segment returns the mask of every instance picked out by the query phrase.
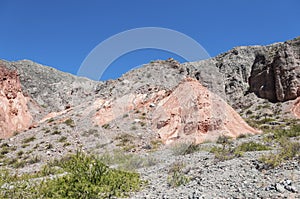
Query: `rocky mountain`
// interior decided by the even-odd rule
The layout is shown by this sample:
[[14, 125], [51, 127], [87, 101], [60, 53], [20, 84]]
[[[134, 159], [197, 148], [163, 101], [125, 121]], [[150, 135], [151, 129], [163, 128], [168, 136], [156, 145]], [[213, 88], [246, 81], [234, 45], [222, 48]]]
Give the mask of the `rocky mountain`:
[[[229, 51], [207, 60], [181, 64], [173, 59], [154, 61], [128, 73], [117, 79], [104, 82], [98, 82], [64, 73], [48, 67], [26, 60], [14, 62], [0, 60], [0, 122], [1, 150], [1, 167], [20, 173], [37, 172], [46, 164], [78, 150], [104, 157], [115, 159], [122, 153], [127, 160], [134, 161], [128, 157], [137, 157], [141, 162], [130, 162], [143, 179], [147, 179], [149, 183], [141, 192], [129, 195], [134, 198], [214, 198], [218, 197], [255, 198], [298, 197], [297, 193], [300, 189], [299, 148], [299, 139], [298, 120], [300, 113], [299, 92], [300, 76], [300, 37], [289, 41], [263, 46], [250, 46], [236, 47]], [[176, 175], [180, 175], [178, 186], [174, 186], [170, 180], [174, 180], [170, 170], [173, 166], [177, 168]], [[270, 151], [281, 156], [272, 159], [280, 161], [272, 164], [262, 158], [269, 157]], [[118, 167], [122, 163], [106, 161], [112, 167]], [[284, 154], [294, 154], [287, 157], [279, 152], [286, 150]], [[162, 184], [160, 188], [156, 187], [157, 183]], [[2, 184], [1, 191], [6, 190]], [[293, 145], [292, 149], [284, 148]]]

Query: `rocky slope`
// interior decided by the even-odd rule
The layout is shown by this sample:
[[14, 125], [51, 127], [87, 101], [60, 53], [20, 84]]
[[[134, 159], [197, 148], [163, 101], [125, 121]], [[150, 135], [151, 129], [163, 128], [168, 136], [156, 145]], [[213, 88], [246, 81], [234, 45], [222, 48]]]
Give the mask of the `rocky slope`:
[[215, 141], [220, 136], [227, 136], [235, 138], [241, 135], [255, 134], [260, 132], [250, 127], [231, 107], [218, 96], [212, 93], [200, 84], [197, 80], [189, 78], [180, 83], [170, 95], [159, 102], [156, 109], [154, 111], [152, 117], [152, 122], [154, 126], [154, 131], [157, 132], [164, 143], [170, 143], [179, 140], [189, 140], [196, 143], [201, 143], [205, 141]]
[[[271, 151], [258, 151], [246, 152], [242, 157], [234, 155], [228, 148], [238, 146], [243, 143], [255, 142], [272, 148], [271, 155], [283, 149], [282, 143], [270, 141], [270, 137], [276, 140], [276, 132], [280, 130], [286, 131], [298, 123], [299, 111], [299, 81], [300, 37], [293, 40], [266, 46], [237, 47], [214, 58], [197, 62], [181, 64], [172, 59], [155, 61], [135, 70], [129, 72], [117, 79], [104, 82], [97, 82], [67, 74], [26, 60], [15, 62], [0, 61], [0, 127], [1, 137], [6, 139], [1, 140], [0, 164], [2, 168], [9, 168], [20, 173], [37, 171], [47, 162], [60, 158], [79, 149], [92, 154], [105, 155], [114, 155], [116, 151], [134, 156], [141, 161], [146, 159], [148, 166], [127, 158], [133, 168], [140, 172], [143, 179], [147, 179], [149, 183], [141, 192], [131, 196], [135, 198], [213, 198], [219, 197], [254, 198], [298, 197], [297, 193], [300, 189], [299, 172], [299, 155], [274, 168], [264, 168], [259, 160], [262, 155], [268, 155]], [[190, 180], [178, 187], [169, 185], [170, 169], [175, 164], [181, 164], [184, 173]], [[229, 150], [230, 160], [218, 161], [212, 151], [216, 147], [220, 147], [224, 151]], [[219, 140], [219, 143], [204, 143], [194, 153], [176, 152], [192, 148], [197, 143]], [[235, 141], [221, 143], [225, 135], [235, 138]], [[287, 140], [299, 143], [298, 133], [292, 133], [293, 137]], [[295, 190], [276, 188], [276, 183], [283, 187], [293, 186]], [[263, 132], [267, 133], [239, 139], [247, 134], [251, 135]], [[242, 118], [246, 120], [252, 127], [247, 124]], [[117, 163], [110, 166], [116, 167]]]

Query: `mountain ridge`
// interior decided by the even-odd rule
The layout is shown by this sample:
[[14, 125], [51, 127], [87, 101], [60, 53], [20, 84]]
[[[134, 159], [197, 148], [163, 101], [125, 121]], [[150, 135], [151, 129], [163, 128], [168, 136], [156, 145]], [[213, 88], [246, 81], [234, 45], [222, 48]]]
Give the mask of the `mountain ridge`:
[[[270, 169], [260, 161], [260, 155], [268, 156], [269, 151], [255, 151], [242, 155], [236, 151], [242, 144], [254, 142], [273, 149], [272, 153], [282, 149], [284, 145], [276, 142], [276, 136], [297, 135], [297, 132], [287, 133], [298, 125], [300, 74], [300, 37], [293, 40], [265, 46], [236, 47], [211, 59], [179, 64], [175, 59], [154, 61], [139, 68], [128, 72], [118, 79], [100, 82], [74, 76], [28, 61], [12, 62], [0, 61], [0, 71], [9, 70], [10, 72], [1, 74], [1, 81], [5, 86], [0, 87], [0, 129], [2, 138], [1, 167], [20, 173], [31, 173], [40, 171], [45, 164], [80, 150], [89, 154], [112, 156], [115, 152], [136, 155], [138, 159], [153, 156], [160, 161], [151, 167], [153, 173], [146, 167], [137, 168], [143, 178], [149, 179], [149, 183], [144, 190], [130, 197], [135, 198], [148, 197], [153, 198], [164, 197], [175, 198], [188, 196], [192, 197], [193, 190], [198, 190], [197, 196], [230, 197], [265, 197], [296, 196], [299, 189], [299, 158], [288, 159], [285, 166]], [[168, 186], [167, 178], [169, 167], [182, 161], [187, 167], [185, 172], [191, 176], [191, 182], [177, 188]], [[18, 110], [26, 110], [27, 118], [32, 118], [22, 129], [8, 123], [11, 119], [3, 120], [3, 116], [14, 118], [5, 110], [10, 110], [7, 102], [17, 95], [22, 96], [21, 100], [15, 97], [13, 103], [18, 105]], [[293, 174], [294, 191], [279, 192], [273, 183], [281, 183], [280, 178], [289, 178]], [[297, 136], [288, 139], [291, 145], [300, 141]], [[201, 181], [202, 176], [210, 186], [203, 190], [199, 185], [207, 186]], [[20, 120], [26, 121], [21, 112], [16, 113]], [[196, 150], [192, 155], [183, 150]], [[225, 158], [225, 162], [217, 160], [220, 156]], [[269, 190], [259, 182], [268, 184]], [[231, 184], [236, 191], [231, 191]], [[252, 180], [250, 184], [243, 182]], [[160, 183], [162, 187], [156, 188]]]

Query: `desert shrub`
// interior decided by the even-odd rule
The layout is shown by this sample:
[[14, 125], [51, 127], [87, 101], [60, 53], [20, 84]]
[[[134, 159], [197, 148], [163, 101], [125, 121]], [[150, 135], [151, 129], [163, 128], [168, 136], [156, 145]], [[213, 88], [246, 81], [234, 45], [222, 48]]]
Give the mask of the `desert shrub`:
[[63, 136], [59, 138], [58, 142], [65, 142], [67, 139], [67, 137]]
[[130, 151], [136, 147], [134, 144], [134, 139], [136, 138], [132, 135], [127, 133], [124, 133], [117, 135], [115, 138], [119, 143], [116, 145], [122, 147], [123, 150], [126, 151]]
[[47, 123], [51, 123], [54, 122], [54, 118], [51, 118], [47, 120]]
[[51, 134], [52, 135], [60, 135], [61, 133], [62, 132], [58, 130], [54, 130]]
[[50, 143], [48, 143], [45, 145], [45, 149], [52, 149], [53, 147], [54, 146]]
[[191, 142], [179, 142], [181, 143], [176, 143], [171, 149], [173, 154], [176, 155], [185, 155], [193, 153], [199, 150], [199, 145], [197, 145]]
[[[111, 169], [100, 161], [98, 158], [84, 154], [81, 152], [77, 152], [76, 154], [68, 156], [60, 160], [55, 161], [43, 168], [41, 172], [36, 175], [28, 177], [25, 177], [13, 175], [6, 171], [0, 171], [0, 197], [3, 198], [105, 198], [126, 197], [130, 192], [139, 190], [143, 183], [140, 179], [139, 174], [131, 172], [121, 171], [122, 170]], [[48, 175], [60, 173], [62, 175], [42, 180], [33, 180], [35, 177]], [[51, 168], [60, 167], [60, 170]]]
[[19, 157], [23, 155], [24, 153], [24, 151], [18, 151], [17, 153], [17, 157], [18, 155]]
[[299, 124], [295, 124], [293, 125], [288, 129], [279, 129], [275, 130], [274, 134], [274, 138], [277, 139], [279, 139], [283, 137], [295, 137], [300, 136], [300, 126]]
[[232, 159], [238, 156], [241, 156], [241, 154], [236, 154], [234, 148], [228, 147], [220, 147], [214, 146], [216, 147], [211, 148], [210, 153], [213, 153], [215, 157], [218, 161], [224, 161]]
[[237, 138], [240, 139], [248, 137], [247, 136], [247, 134], [240, 134], [240, 136], [239, 134]]
[[34, 141], [36, 139], [33, 135], [32, 137], [27, 138], [22, 141], [23, 145], [24, 144]]
[[102, 128], [107, 129], [111, 128], [110, 127], [110, 126], [107, 122], [107, 124], [102, 125]]
[[235, 151], [241, 151], [245, 152], [250, 151], [259, 151], [270, 150], [270, 147], [267, 146], [262, 144], [251, 141], [252, 142], [249, 142], [243, 143], [236, 148]]
[[246, 116], [247, 115], [253, 114], [253, 111], [251, 110], [247, 110], [246, 112]]
[[184, 173], [183, 171], [184, 165], [182, 162], [176, 162], [171, 165], [171, 166], [168, 173], [168, 177], [167, 182], [168, 180], [168, 185], [172, 187], [178, 187], [178, 186], [187, 184], [190, 180]]
[[228, 136], [222, 135], [220, 136], [219, 136], [216, 142], [216, 143], [224, 145], [232, 143], [231, 142], [231, 138]]
[[66, 120], [65, 119], [64, 123], [69, 126], [71, 127], [75, 127], [75, 123], [74, 120], [73, 120], [70, 118]]
[[156, 150], [157, 149], [163, 144], [161, 140], [159, 139], [153, 139], [155, 140], [151, 140], [150, 144], [152, 145], [150, 145], [152, 150]]
[[291, 141], [290, 140], [286, 138], [282, 138], [280, 141], [281, 148], [278, 153], [269, 153], [271, 154], [261, 156], [259, 160], [266, 165], [267, 168], [273, 168], [278, 166], [284, 162], [285, 161], [290, 160], [296, 157], [299, 157], [300, 155], [300, 143]]
[[72, 144], [68, 142], [65, 142], [63, 145], [63, 147], [70, 146]]
[[1, 149], [0, 154], [3, 155], [10, 153], [9, 152], [9, 148], [7, 147], [5, 147]]
[[113, 153], [109, 152], [107, 152], [100, 156], [100, 160], [106, 164], [109, 165], [117, 166], [119, 169], [131, 171], [137, 169], [145, 167], [149, 167], [155, 165], [157, 162], [157, 160], [151, 156], [143, 157], [133, 154], [127, 154], [122, 151], [116, 150]]

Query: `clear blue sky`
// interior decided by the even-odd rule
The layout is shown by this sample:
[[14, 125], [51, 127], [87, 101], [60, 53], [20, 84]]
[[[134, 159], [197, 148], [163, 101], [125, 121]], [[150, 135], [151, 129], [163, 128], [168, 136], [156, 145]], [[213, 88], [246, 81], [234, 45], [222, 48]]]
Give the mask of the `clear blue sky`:
[[[191, 37], [201, 44], [211, 56], [224, 52], [235, 46], [259, 44], [263, 45], [275, 42], [288, 40], [300, 35], [300, 0], [190, 0], [186, 1], [170, 0], [82, 0], [0, 0], [0, 59], [12, 60], [28, 59], [51, 66], [63, 71], [75, 74], [88, 53], [101, 42], [113, 35], [129, 29], [143, 27], [162, 27], [172, 29], [183, 33]], [[114, 62], [102, 79], [115, 78], [132, 67], [158, 59], [165, 59], [173, 56], [181, 61], [180, 57], [158, 50], [143, 50], [124, 55]]]

